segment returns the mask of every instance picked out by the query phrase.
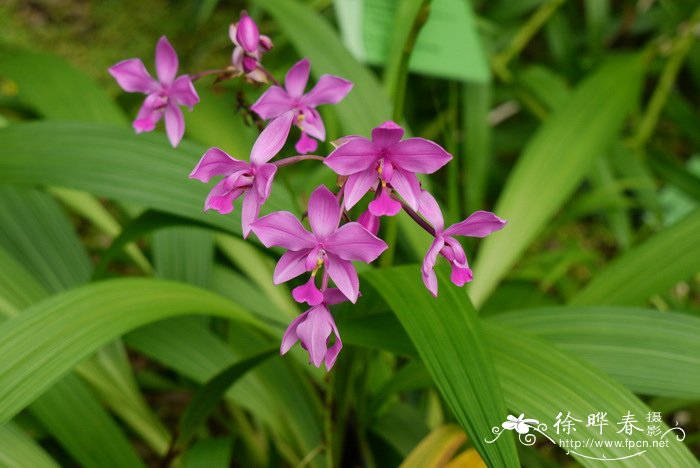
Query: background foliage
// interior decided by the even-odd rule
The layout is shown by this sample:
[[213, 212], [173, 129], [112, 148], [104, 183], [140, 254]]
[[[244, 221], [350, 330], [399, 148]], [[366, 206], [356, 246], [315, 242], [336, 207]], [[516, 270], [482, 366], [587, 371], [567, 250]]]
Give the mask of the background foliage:
[[[406, 54], [429, 11], [430, 1], [413, 0], [400, 3], [385, 66], [360, 64], [341, 41], [333, 1], [257, 0], [247, 2], [11, 1], [0, 4], [0, 424], [0, 464], [10, 466], [296, 466], [300, 465], [515, 466], [606, 465], [543, 443], [527, 448], [506, 433], [495, 445], [483, 442], [509, 413], [552, 420], [560, 410], [581, 416], [605, 409], [611, 414], [662, 412], [666, 424], [686, 427], [687, 439], [626, 462], [630, 466], [696, 466], [700, 447], [700, 241], [700, 44], [700, 10], [693, 1], [544, 0], [472, 2], [468, 27], [488, 61], [484, 82], [451, 80], [406, 72]], [[440, 278], [440, 298], [434, 301], [422, 287], [417, 264], [430, 240], [407, 223], [384, 223], [384, 235], [398, 238], [398, 248], [361, 274], [364, 295], [356, 306], [341, 305], [333, 309], [345, 346], [331, 375], [308, 366], [302, 349], [282, 359], [273, 352], [287, 323], [300, 312], [285, 286], [271, 286], [275, 255], [241, 239], [237, 217], [202, 213], [206, 187], [185, 177], [208, 146], [219, 146], [234, 155], [245, 155], [256, 134], [236, 109], [241, 83], [197, 84], [203, 102], [187, 118], [186, 142], [172, 150], [162, 132], [135, 136], [128, 125], [140, 98], [120, 93], [105, 68], [128, 56], [151, 61], [155, 40], [165, 33], [178, 50], [184, 71], [219, 66], [230, 59], [227, 25], [246, 7], [276, 43], [265, 64], [278, 76], [300, 57], [310, 57], [314, 74], [333, 73], [354, 81], [355, 89], [343, 104], [322, 111], [331, 137], [361, 133], [390, 118], [404, 122], [415, 135], [438, 140], [456, 157], [431, 183], [451, 223], [477, 209], [490, 209], [510, 222], [505, 230], [468, 248], [476, 279], [465, 291]], [[330, 172], [310, 162], [286, 172], [265, 208], [302, 212], [311, 186], [335, 183]], [[580, 427], [571, 439], [596, 437], [595, 428]], [[608, 458], [630, 454], [624, 448], [605, 451]], [[246, 90], [248, 104], [260, 93]]]

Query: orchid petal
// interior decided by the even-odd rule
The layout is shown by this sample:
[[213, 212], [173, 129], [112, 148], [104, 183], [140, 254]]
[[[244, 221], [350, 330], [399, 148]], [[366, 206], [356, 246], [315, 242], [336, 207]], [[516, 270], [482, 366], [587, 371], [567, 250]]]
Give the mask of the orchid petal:
[[371, 214], [378, 217], [385, 216], [395, 216], [401, 209], [401, 204], [390, 196], [390, 190], [385, 188], [381, 190], [379, 196], [369, 203], [368, 208]]
[[295, 145], [295, 150], [300, 154], [306, 154], [317, 151], [318, 146], [317, 141], [309, 136], [304, 132], [302, 131], [299, 139]]
[[332, 328], [332, 330], [335, 336], [335, 343], [329, 348], [327, 350], [325, 358], [325, 362], [326, 370], [330, 371], [334, 364], [336, 360], [338, 355], [342, 348], [342, 341], [338, 330], [331, 315], [329, 322]]
[[337, 304], [348, 301], [348, 298], [337, 288], [329, 288], [324, 291], [323, 290], [324, 298], [323, 302], [328, 305], [332, 305]]
[[506, 221], [492, 213], [487, 211], [476, 211], [465, 220], [449, 227], [445, 230], [445, 234], [453, 236], [457, 235], [482, 238], [492, 233], [501, 229], [506, 225]]
[[507, 430], [512, 430], [516, 428], [517, 424], [517, 423], [512, 421], [508, 421], [503, 423], [502, 422], [502, 427]]
[[366, 263], [370, 263], [380, 256], [387, 248], [387, 244], [382, 240], [378, 238], [357, 222], [350, 222], [342, 226], [329, 237], [324, 243], [327, 252], [330, 252], [345, 260], [361, 261]]
[[441, 168], [451, 160], [452, 156], [448, 153], [440, 146], [433, 142], [422, 138], [410, 138], [403, 141], [399, 142], [390, 149], [390, 158], [395, 165], [407, 171], [418, 173], [430, 174]]
[[146, 69], [143, 63], [140, 59], [130, 59], [119, 62], [108, 69], [109, 73], [113, 76], [121, 88], [125, 91], [130, 92], [151, 93], [157, 91], [161, 86], [152, 78]]
[[314, 236], [304, 228], [299, 220], [291, 213], [286, 211], [270, 213], [258, 219], [252, 226], [252, 230], [266, 247], [278, 246], [297, 251], [304, 249], [313, 249], [316, 245], [316, 240]]
[[406, 202], [413, 210], [419, 210], [419, 202], [421, 195], [421, 189], [420, 184], [415, 174], [395, 167], [391, 180], [391, 186]]
[[372, 168], [366, 170], [349, 176], [345, 184], [344, 193], [344, 203], [347, 210], [351, 209], [372, 187], [377, 181], [379, 177], [377, 171]]
[[242, 214], [241, 223], [243, 238], [246, 239], [249, 235], [251, 231], [251, 226], [256, 220], [263, 202], [258, 193], [257, 190], [248, 190], [243, 200], [242, 207]]
[[236, 42], [249, 53], [257, 51], [259, 40], [259, 33], [258, 26], [250, 16], [246, 15], [242, 15], [236, 27]]
[[204, 210], [207, 211], [213, 209], [221, 214], [227, 214], [233, 211], [233, 201], [241, 195], [244, 191], [243, 189], [231, 190], [226, 187], [226, 179], [223, 179], [215, 185], [209, 193], [204, 204]]
[[324, 240], [338, 229], [341, 215], [341, 210], [336, 196], [325, 186], [321, 185], [311, 194], [308, 205], [308, 216], [312, 231], [318, 240]]
[[451, 278], [452, 283], [460, 287], [469, 282], [473, 281], [473, 273], [471, 269], [467, 266], [466, 267], [459, 265], [453, 263], [452, 266], [450, 280]]
[[280, 350], [280, 354], [286, 354], [297, 341], [299, 341], [299, 337], [296, 331], [299, 324], [306, 320], [308, 314], [308, 310], [294, 319], [290, 324], [284, 334], [282, 340]]
[[426, 191], [422, 191], [419, 202], [419, 213], [424, 216], [435, 229], [436, 231], [441, 232], [444, 227], [444, 222], [441, 210], [438, 204], [432, 195]]
[[257, 168], [254, 179], [254, 185], [260, 198], [261, 203], [264, 203], [270, 194], [273, 180], [278, 167], [273, 164], [264, 164]]
[[237, 23], [233, 23], [229, 25], [229, 37], [232, 43], [236, 45], [240, 45], [237, 40], [236, 38], [237, 32]]
[[374, 235], [377, 236], [380, 226], [380, 217], [374, 216], [369, 210], [365, 211], [358, 217], [357, 222]]
[[266, 35], [262, 35], [261, 33], [258, 46], [258, 50], [263, 53], [268, 51], [272, 49], [273, 47], [273, 43], [271, 39]]
[[315, 107], [325, 104], [335, 104], [344, 99], [353, 87], [353, 83], [349, 81], [339, 77], [331, 75], [322, 75], [315, 86], [306, 94], [302, 97], [302, 103], [308, 106]]
[[170, 85], [176, 77], [178, 69], [178, 58], [174, 49], [165, 36], [162, 36], [159, 40], [156, 47], [155, 58], [157, 74], [160, 82], [165, 85]]
[[219, 148], [214, 147], [207, 150], [193, 170], [190, 174], [189, 178], [199, 180], [206, 183], [210, 181], [212, 177], [220, 175], [228, 175], [235, 172], [248, 170], [251, 166], [246, 162], [235, 159]]
[[163, 111], [161, 107], [163, 99], [155, 94], [150, 94], [145, 100], [138, 113], [136, 118], [133, 123], [133, 127], [137, 133], [153, 131], [157, 122], [163, 117]]
[[187, 75], [183, 75], [175, 79], [168, 92], [169, 97], [176, 105], [183, 105], [189, 107], [190, 109], [199, 102], [199, 97], [194, 87], [190, 77]]
[[319, 305], [309, 310], [307, 318], [298, 325], [296, 332], [309, 353], [310, 360], [314, 366], [319, 367], [324, 360], [327, 352], [327, 340], [332, 331], [332, 327], [329, 322], [333, 320], [328, 309], [323, 305]]
[[291, 126], [293, 118], [293, 112], [290, 111], [278, 117], [268, 124], [266, 128], [263, 130], [254, 144], [250, 155], [250, 159], [253, 164], [260, 165], [266, 163], [276, 155], [282, 148], [286, 142]]
[[328, 261], [326, 265], [327, 270], [330, 277], [334, 282], [337, 287], [352, 303], [356, 303], [359, 293], [359, 280], [354, 267], [351, 262], [343, 259], [328, 252]]
[[184, 116], [180, 108], [176, 105], [170, 102], [165, 109], [164, 117], [166, 132], [172, 146], [175, 147], [179, 144], [184, 134], [185, 126]]
[[325, 141], [326, 134], [324, 122], [317, 110], [310, 108], [306, 108], [303, 113], [304, 119], [296, 125], [303, 131], [307, 133], [311, 136], [321, 141]]
[[387, 121], [372, 130], [372, 140], [376, 146], [383, 149], [387, 149], [398, 143], [404, 134], [404, 129], [392, 121]]
[[333, 151], [329, 156], [325, 158], [324, 163], [339, 175], [351, 175], [369, 169], [379, 157], [379, 148], [372, 142], [362, 137], [357, 137], [348, 141]]
[[285, 90], [278, 86], [271, 86], [268, 90], [264, 92], [256, 102], [251, 106], [251, 110], [258, 114], [262, 119], [267, 120], [277, 117], [284, 113], [294, 109], [294, 104], [292, 99]]
[[[457, 239], [453, 238], [455, 237], [444, 236], [445, 243], [446, 245], [442, 253], [451, 262], [457, 261], [456, 262], [461, 265], [467, 265], [467, 260], [466, 255], [462, 246]], [[445, 255], [445, 250], [449, 250], [449, 254]]]
[[308, 250], [304, 250], [302, 251], [287, 251], [281, 256], [275, 268], [273, 275], [273, 283], [277, 285], [290, 280], [306, 272], [305, 261]]
[[292, 295], [295, 301], [299, 303], [307, 303], [311, 306], [315, 306], [320, 304], [323, 302], [324, 296], [320, 290], [316, 287], [313, 275], [305, 284], [297, 287], [292, 290]]
[[421, 269], [423, 281], [427, 289], [431, 292], [433, 296], [437, 297], [438, 289], [437, 278], [434, 271], [434, 267], [439, 253], [444, 245], [444, 241], [442, 237], [436, 237], [430, 246], [424, 258]]
[[288, 71], [285, 77], [285, 88], [290, 96], [297, 98], [301, 97], [307, 84], [310, 70], [310, 64], [308, 59], [304, 58], [291, 67]]

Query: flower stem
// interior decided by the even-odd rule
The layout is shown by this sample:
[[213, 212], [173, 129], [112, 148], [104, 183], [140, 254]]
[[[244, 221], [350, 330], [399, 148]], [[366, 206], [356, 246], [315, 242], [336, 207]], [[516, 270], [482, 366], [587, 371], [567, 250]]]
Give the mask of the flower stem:
[[566, 0], [551, 0], [541, 5], [516, 34], [506, 48], [492, 58], [492, 68], [496, 74], [506, 83], [513, 81], [512, 73], [508, 70], [508, 64], [514, 57], [518, 55], [546, 22]]
[[196, 81], [204, 77], [216, 74], [220, 74], [231, 73], [235, 71], [232, 67], [226, 67], [228, 68], [206, 70], [195, 74], [190, 76], [191, 81]]
[[670, 56], [663, 69], [648, 105], [643, 115], [636, 134], [632, 142], [635, 147], [639, 149], [644, 147], [653, 134], [664, 106], [675, 83], [681, 68], [692, 47], [698, 26], [700, 26], [700, 8], [697, 8], [689, 20], [679, 27], [679, 33], [672, 43]]
[[392, 197], [400, 203], [404, 211], [422, 228], [432, 236], [435, 236], [435, 231], [433, 227], [428, 223], [416, 212], [403, 201], [395, 197]]
[[274, 162], [272, 163], [278, 167], [282, 167], [294, 164], [300, 161], [309, 160], [317, 160], [322, 161], [326, 158], [316, 155], [296, 155], [298, 156], [293, 156], [286, 158]]
[[331, 372], [326, 375], [328, 375], [325, 399], [325, 419], [324, 423], [325, 441], [325, 448], [326, 464], [327, 468], [331, 468], [334, 466], [333, 451], [333, 437], [332, 439], [333, 429], [332, 412], [333, 406], [333, 393], [335, 381], [334, 377], [335, 373]]

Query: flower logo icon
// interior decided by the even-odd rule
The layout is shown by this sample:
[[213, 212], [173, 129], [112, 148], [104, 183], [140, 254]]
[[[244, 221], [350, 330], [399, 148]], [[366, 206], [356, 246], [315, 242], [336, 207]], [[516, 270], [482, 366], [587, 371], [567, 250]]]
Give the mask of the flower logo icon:
[[520, 434], [527, 434], [532, 426], [536, 426], [540, 421], [533, 419], [524, 419], [524, 412], [517, 417], [510, 415], [507, 416], [507, 421], [502, 423], [502, 427], [507, 430], [516, 430]]

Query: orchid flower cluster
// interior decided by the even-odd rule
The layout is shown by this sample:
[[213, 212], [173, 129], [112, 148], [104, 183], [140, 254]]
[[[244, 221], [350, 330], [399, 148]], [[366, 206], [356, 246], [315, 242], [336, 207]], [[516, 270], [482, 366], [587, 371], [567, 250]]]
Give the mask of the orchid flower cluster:
[[[147, 96], [133, 124], [136, 133], [152, 131], [162, 117], [171, 145], [178, 146], [185, 128], [181, 105], [191, 108], [200, 101], [192, 82], [204, 76], [217, 74], [217, 80], [240, 77], [253, 84], [273, 83], [250, 108], [261, 119], [268, 122], [253, 145], [247, 161], [234, 158], [219, 148], [208, 149], [188, 177], [208, 184], [213, 177], [221, 177], [211, 190], [204, 203], [204, 209], [228, 214], [234, 210], [233, 202], [241, 197], [242, 234], [245, 239], [253, 232], [265, 247], [280, 247], [286, 250], [277, 263], [273, 276], [274, 285], [308, 274], [308, 281], [292, 290], [294, 301], [308, 304], [309, 309], [292, 321], [283, 336], [280, 350], [283, 355], [298, 341], [309, 354], [310, 362], [318, 368], [324, 362], [327, 370], [331, 370], [342, 347], [342, 342], [329, 306], [347, 301], [355, 303], [360, 295], [360, 282], [353, 262], [372, 263], [387, 249], [387, 244], [378, 237], [381, 217], [397, 215], [402, 210], [434, 238], [422, 263], [421, 274], [426, 288], [437, 298], [438, 286], [434, 267], [439, 255], [451, 265], [451, 281], [459, 287], [472, 280], [472, 271], [457, 236], [484, 237], [503, 228], [506, 222], [490, 212], [478, 211], [462, 221], [446, 228], [441, 210], [434, 197], [423, 189], [417, 175], [434, 173], [447, 164], [453, 157], [439, 145], [423, 138], [404, 138], [404, 130], [394, 122], [385, 122], [373, 129], [370, 138], [354, 135], [333, 141], [335, 148], [327, 157], [306, 154], [317, 150], [318, 141], [326, 141], [325, 125], [316, 107], [342, 102], [354, 86], [349, 80], [324, 74], [312, 89], [306, 92], [311, 63], [304, 58], [288, 70], [282, 87], [262, 65], [262, 56], [274, 46], [269, 37], [260, 34], [257, 24], [243, 11], [239, 23], [231, 25], [229, 32], [234, 48], [230, 65], [222, 69], [178, 76], [178, 58], [172, 46], [164, 36], [156, 46], [157, 80], [151, 77], [140, 59], [129, 59], [115, 65], [108, 70], [125, 91], [142, 93]], [[335, 194], [322, 184], [311, 193], [307, 210], [309, 229], [291, 212], [276, 212], [260, 217], [260, 210], [270, 195], [276, 174], [279, 169], [305, 160], [319, 160], [337, 174], [339, 188]], [[283, 150], [293, 126], [299, 128], [300, 136], [294, 147], [299, 154], [272, 161]], [[348, 212], [368, 194], [372, 193], [367, 209], [354, 222]]]

